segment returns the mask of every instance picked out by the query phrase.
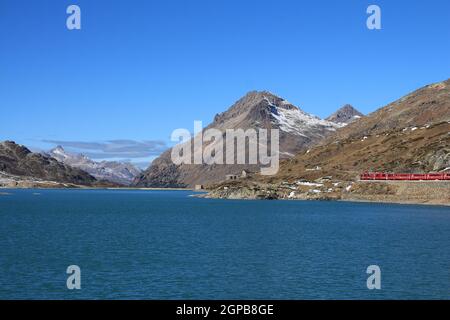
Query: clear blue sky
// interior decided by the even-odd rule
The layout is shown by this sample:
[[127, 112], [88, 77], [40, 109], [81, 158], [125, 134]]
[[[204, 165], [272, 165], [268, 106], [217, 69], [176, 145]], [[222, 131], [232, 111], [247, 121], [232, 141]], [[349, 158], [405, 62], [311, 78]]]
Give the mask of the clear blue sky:
[[[268, 90], [282, 96], [306, 111], [324, 117], [349, 102], [363, 112], [368, 113], [423, 85], [450, 78], [450, 0], [345, 1], [221, 0], [160, 1], [90, 0], [0, 0], [0, 140], [10, 139], [36, 148], [49, 148], [54, 144], [43, 141], [61, 142], [73, 150], [85, 148], [92, 157], [100, 158], [103, 151], [106, 157], [130, 158], [134, 161], [146, 161], [164, 149], [160, 142], [168, 144], [171, 131], [177, 128], [192, 128], [194, 119], [209, 123], [216, 113], [223, 111], [249, 90]], [[382, 12], [382, 30], [372, 31], [366, 28], [366, 8], [371, 4], [380, 5]], [[81, 7], [82, 30], [70, 31], [66, 28], [66, 9], [72, 3]], [[150, 148], [149, 155], [132, 153], [140, 148]]]

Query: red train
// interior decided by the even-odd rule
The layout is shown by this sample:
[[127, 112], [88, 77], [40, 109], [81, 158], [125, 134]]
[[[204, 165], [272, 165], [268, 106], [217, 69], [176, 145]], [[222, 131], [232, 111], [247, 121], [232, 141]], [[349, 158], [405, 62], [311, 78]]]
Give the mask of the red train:
[[406, 180], [410, 181], [431, 180], [450, 180], [450, 173], [432, 173], [420, 174], [398, 173], [393, 173], [371, 172], [365, 172], [360, 175], [360, 180]]

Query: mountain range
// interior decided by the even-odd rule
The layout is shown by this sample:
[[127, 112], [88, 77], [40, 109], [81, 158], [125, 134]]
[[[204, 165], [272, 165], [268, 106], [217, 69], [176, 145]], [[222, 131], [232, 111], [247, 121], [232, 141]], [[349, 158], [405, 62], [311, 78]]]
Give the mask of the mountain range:
[[27, 148], [12, 141], [0, 142], [0, 172], [8, 174], [8, 177], [21, 177], [32, 178], [47, 181], [52, 181], [71, 184], [92, 186], [96, 183], [96, 179], [91, 175], [80, 169], [69, 166], [49, 156], [32, 152]]
[[442, 181], [416, 182], [394, 181], [359, 181], [360, 174], [367, 171], [405, 173], [450, 172], [450, 79], [445, 81], [425, 86], [337, 130], [334, 134], [327, 137], [293, 157], [282, 162], [278, 173], [270, 177], [255, 175], [250, 179], [239, 179], [235, 181], [227, 181], [214, 185], [208, 186], [209, 193], [204, 197], [243, 199], [306, 199], [339, 200], [339, 199], [389, 202], [450, 204], [450, 183]]
[[67, 152], [62, 146], [58, 146], [48, 152], [48, 155], [61, 162], [71, 167], [80, 169], [90, 174], [98, 180], [108, 181], [124, 185], [130, 185], [136, 176], [140, 174], [142, 171], [130, 163], [125, 163], [113, 161], [106, 161], [96, 162], [84, 155]]
[[267, 184], [287, 182], [297, 179], [313, 180], [328, 177], [342, 181], [356, 181], [360, 172], [367, 171], [428, 172], [450, 170], [450, 79], [445, 81], [425, 86], [365, 116], [349, 105], [344, 106], [326, 119], [321, 119], [305, 112], [284, 99], [266, 91], [251, 91], [224, 112], [216, 115], [212, 123], [203, 129], [215, 128], [223, 132], [227, 129], [280, 129], [280, 169], [277, 175], [267, 177], [259, 176], [259, 165], [230, 165], [174, 164], [171, 159], [171, 149], [164, 152], [143, 172], [131, 165], [113, 162], [96, 162], [82, 155], [68, 153], [62, 147], [58, 147], [45, 154], [33, 153], [24, 146], [8, 141], [0, 142], [0, 186], [5, 179], [11, 185], [23, 178], [57, 182], [73, 185], [98, 186], [101, 181], [111, 181], [116, 184], [140, 187], [192, 187], [197, 184], [209, 186], [222, 183], [228, 174], [239, 175], [245, 169], [249, 174], [250, 180]]

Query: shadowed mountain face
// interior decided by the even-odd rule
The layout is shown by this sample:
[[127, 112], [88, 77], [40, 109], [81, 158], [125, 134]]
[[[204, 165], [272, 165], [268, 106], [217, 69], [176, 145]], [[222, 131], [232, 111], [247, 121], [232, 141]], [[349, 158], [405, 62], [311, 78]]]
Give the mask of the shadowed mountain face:
[[69, 183], [81, 185], [91, 185], [96, 182], [96, 179], [87, 173], [79, 169], [73, 168], [67, 165], [61, 163], [55, 159], [38, 153], [34, 153], [25, 147], [17, 144], [11, 141], [7, 141], [3, 142], [0, 142], [0, 171], [10, 174], [30, 178], [37, 178], [45, 180], [65, 183]]
[[[268, 92], [260, 92], [252, 91], [238, 101], [225, 112], [216, 115], [213, 122], [204, 129], [214, 128], [223, 132], [224, 139], [226, 136], [225, 129], [269, 129], [279, 129], [279, 140], [280, 158], [288, 158], [293, 156], [299, 151], [321, 140], [334, 132], [343, 125], [321, 119], [305, 112], [283, 99]], [[152, 187], [182, 187], [219, 182], [225, 179], [226, 174], [239, 174], [244, 170], [252, 172], [259, 172], [260, 165], [213, 165], [187, 164], [175, 165], [171, 159], [171, 150], [168, 150], [155, 160], [148, 169], [141, 174], [134, 182], [135, 186]], [[223, 153], [226, 154], [226, 146]], [[208, 144], [203, 143], [204, 147]]]
[[125, 185], [130, 185], [135, 177], [141, 173], [141, 170], [129, 163], [124, 163], [112, 161], [106, 161], [96, 162], [81, 154], [74, 154], [67, 152], [60, 146], [50, 150], [49, 155], [61, 162], [72, 167], [80, 169], [90, 174], [98, 180], [103, 180]]
[[[343, 179], [354, 180], [362, 171], [418, 172], [434, 172], [450, 169], [450, 80], [426, 86], [338, 130], [334, 135], [329, 137], [320, 145], [299, 154], [294, 158], [281, 164], [279, 173], [275, 179], [287, 180], [301, 177], [313, 179], [329, 175]], [[318, 167], [321, 169], [315, 171], [310, 169]]]
[[364, 116], [364, 115], [357, 110], [352, 106], [348, 104], [347, 104], [325, 119], [327, 120], [336, 123], [348, 124]]

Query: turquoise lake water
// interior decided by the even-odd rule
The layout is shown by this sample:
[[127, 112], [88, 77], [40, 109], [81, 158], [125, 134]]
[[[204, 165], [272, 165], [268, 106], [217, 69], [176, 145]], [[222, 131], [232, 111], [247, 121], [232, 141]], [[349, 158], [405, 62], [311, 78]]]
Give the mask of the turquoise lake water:
[[[259, 201], [214, 200], [188, 197], [193, 193], [182, 191], [86, 190], [2, 190], [10, 195], [0, 195], [0, 299], [423, 299], [450, 299], [450, 207], [376, 204], [341, 202]], [[68, 290], [66, 286], [66, 267], [77, 264], [81, 269], [81, 290]], [[370, 264], [381, 267], [381, 290], [368, 290], [366, 269]]]

